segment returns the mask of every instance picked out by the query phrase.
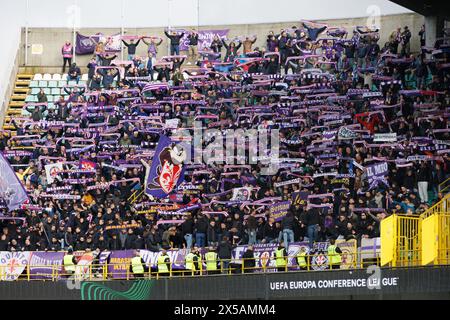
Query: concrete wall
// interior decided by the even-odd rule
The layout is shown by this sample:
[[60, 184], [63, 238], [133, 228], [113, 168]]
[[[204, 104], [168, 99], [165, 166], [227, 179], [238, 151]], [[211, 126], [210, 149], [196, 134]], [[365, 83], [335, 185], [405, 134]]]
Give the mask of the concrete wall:
[[[31, 28], [29, 35], [29, 44], [41, 44], [45, 47], [42, 55], [31, 55], [31, 48], [28, 57], [28, 66], [35, 66], [56, 67], [61, 65], [61, 47], [64, 41], [73, 39], [73, 34], [69, 29], [61, 28]], [[419, 51], [419, 42], [417, 33], [424, 22], [423, 16], [412, 13], [405, 14], [384, 16], [380, 17], [381, 33], [380, 45], [383, 45], [387, 40], [390, 33], [398, 27], [409, 26], [413, 36], [411, 44], [412, 51]], [[199, 29], [230, 29], [229, 38], [236, 36], [249, 35], [258, 35], [258, 40], [254, 46], [265, 46], [265, 41], [267, 33], [272, 30], [276, 32], [283, 28], [289, 28], [294, 25], [298, 25], [298, 23], [292, 22], [286, 22], [282, 23], [249, 24], [237, 25], [226, 25], [204, 26]], [[154, 35], [162, 37], [165, 39], [159, 50], [159, 57], [167, 54], [167, 42], [163, 32], [163, 28], [126, 28], [126, 34], [131, 35]], [[351, 35], [354, 26], [366, 24], [367, 18], [362, 18], [343, 19], [333, 20], [318, 20], [333, 26], [338, 26], [345, 27]], [[88, 35], [100, 32], [109, 35], [121, 32], [119, 28], [84, 28], [79, 30], [81, 34]], [[76, 56], [77, 63], [81, 66], [86, 66], [91, 56]], [[146, 45], [140, 43], [137, 54], [141, 56], [146, 56]], [[22, 46], [21, 59], [21, 65], [24, 65], [24, 46]], [[25, 32], [22, 30], [22, 44], [25, 40]], [[183, 26], [190, 29], [193, 26]]]

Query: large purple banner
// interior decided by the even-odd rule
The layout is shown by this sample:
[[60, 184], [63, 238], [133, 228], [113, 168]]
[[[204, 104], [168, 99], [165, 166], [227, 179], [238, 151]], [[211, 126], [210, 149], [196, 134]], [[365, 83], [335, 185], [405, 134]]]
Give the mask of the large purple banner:
[[270, 206], [269, 209], [270, 214], [277, 222], [282, 220], [286, 215], [287, 214], [291, 204], [291, 201], [281, 201], [283, 202], [278, 202]]
[[367, 174], [368, 181], [370, 186], [369, 189], [372, 189], [376, 187], [379, 183], [384, 184], [389, 187], [389, 185], [385, 177], [386, 176], [388, 175], [388, 166], [387, 162], [380, 162], [382, 163], [377, 163], [372, 165], [366, 166]]
[[62, 264], [65, 253], [63, 252], [33, 252], [29, 263], [30, 269], [30, 279], [51, 279], [55, 268], [59, 274], [63, 273], [62, 272]]
[[[202, 30], [197, 33], [199, 33], [198, 46], [198, 50], [200, 51], [209, 49], [213, 40], [216, 35], [221, 39], [225, 40], [228, 34], [229, 30], [230, 29], [223, 29], [221, 30]], [[180, 50], [185, 51], [189, 49], [189, 45], [188, 34], [185, 34], [181, 40], [180, 43]]]
[[156, 198], [165, 198], [184, 181], [185, 163], [187, 156], [187, 148], [180, 143], [177, 144], [173, 142], [167, 136], [161, 135], [152, 162], [151, 167], [147, 167], [147, 171], [145, 179], [146, 186], [145, 189], [145, 193]]
[[11, 167], [9, 163], [0, 152], [0, 205], [5, 205], [8, 209], [10, 211], [17, 209], [26, 201], [29, 200], [28, 196], [22, 184], [19, 180], [14, 171]]
[[76, 35], [76, 42], [75, 51], [77, 55], [80, 55], [93, 54], [95, 50], [96, 46], [96, 42], [100, 41], [101, 34], [98, 34], [91, 37], [84, 36], [77, 32]]

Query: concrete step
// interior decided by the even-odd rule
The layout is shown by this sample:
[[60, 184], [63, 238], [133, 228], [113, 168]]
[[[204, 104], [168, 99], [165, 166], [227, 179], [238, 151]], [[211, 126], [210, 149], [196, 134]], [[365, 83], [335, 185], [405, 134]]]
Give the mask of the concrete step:
[[26, 87], [20, 88], [20, 87], [18, 88], [14, 88], [13, 92], [15, 93], [13, 94], [27, 94], [29, 92], [29, 88], [24, 88]]
[[7, 114], [8, 115], [21, 115], [22, 113], [22, 109], [8, 109]]
[[12, 95], [10, 100], [13, 101], [25, 101], [25, 100], [27, 96], [26, 94], [22, 94], [18, 95], [14, 94]]
[[23, 87], [21, 88], [25, 87], [28, 88], [30, 84], [30, 81], [22, 80], [18, 81], [15, 82], [15, 87]]
[[12, 101], [9, 103], [9, 107], [12, 108], [21, 108], [25, 105], [25, 101]]
[[35, 75], [29, 74], [18, 74], [16, 79], [19, 80], [32, 80], [34, 76]]

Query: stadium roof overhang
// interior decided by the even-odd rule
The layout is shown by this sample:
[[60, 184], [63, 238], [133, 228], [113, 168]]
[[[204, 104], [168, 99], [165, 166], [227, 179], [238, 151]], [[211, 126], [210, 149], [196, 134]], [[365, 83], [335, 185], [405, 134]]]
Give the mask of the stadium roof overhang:
[[438, 0], [392, 0], [390, 1], [425, 16], [432, 16], [436, 15], [443, 16], [448, 19], [450, 18], [450, 8], [449, 3], [446, 3], [446, 1]]

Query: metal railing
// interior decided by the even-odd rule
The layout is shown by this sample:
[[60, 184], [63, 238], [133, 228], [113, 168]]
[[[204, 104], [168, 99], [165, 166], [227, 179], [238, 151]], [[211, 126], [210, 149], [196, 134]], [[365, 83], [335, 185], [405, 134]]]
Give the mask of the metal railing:
[[386, 266], [398, 267], [405, 266], [444, 265], [450, 264], [450, 193], [440, 201], [419, 216], [402, 215], [392, 215], [381, 221], [381, 265]]
[[438, 188], [439, 192], [442, 192], [443, 193], [447, 191], [450, 187], [450, 177], [446, 179], [446, 180], [439, 184]]
[[[162, 263], [148, 266], [144, 264], [144, 273], [140, 274], [134, 274], [131, 266], [131, 262], [117, 263], [111, 264], [106, 262], [103, 264], [77, 265], [73, 266], [74, 270], [70, 271], [65, 270], [64, 266], [60, 264], [50, 265], [26, 265], [23, 270], [19, 270], [16, 265], [14, 269], [9, 265], [0, 265], [0, 281], [8, 280], [13, 281], [58, 281], [71, 279], [74, 280], [94, 281], [115, 280], [129, 280], [139, 278], [153, 279], [177, 277], [192, 277], [218, 275], [225, 275], [272, 272], [311, 271], [345, 269], [359, 269], [368, 267], [370, 265], [379, 265], [379, 258], [371, 259], [366, 261], [354, 258], [349, 263], [344, 260], [338, 265], [331, 264], [327, 261], [318, 267], [316, 254], [302, 256], [300, 261], [304, 263], [298, 264], [298, 255], [285, 257], [283, 265], [277, 264], [277, 259], [273, 257], [269, 259], [261, 257], [250, 258], [246, 259], [217, 259], [216, 268], [215, 270], [207, 266], [207, 260], [203, 258], [196, 263], [196, 270], [190, 270], [177, 267], [175, 269], [172, 263], [164, 263], [166, 268], [161, 268]], [[327, 257], [324, 253], [321, 257]]]

